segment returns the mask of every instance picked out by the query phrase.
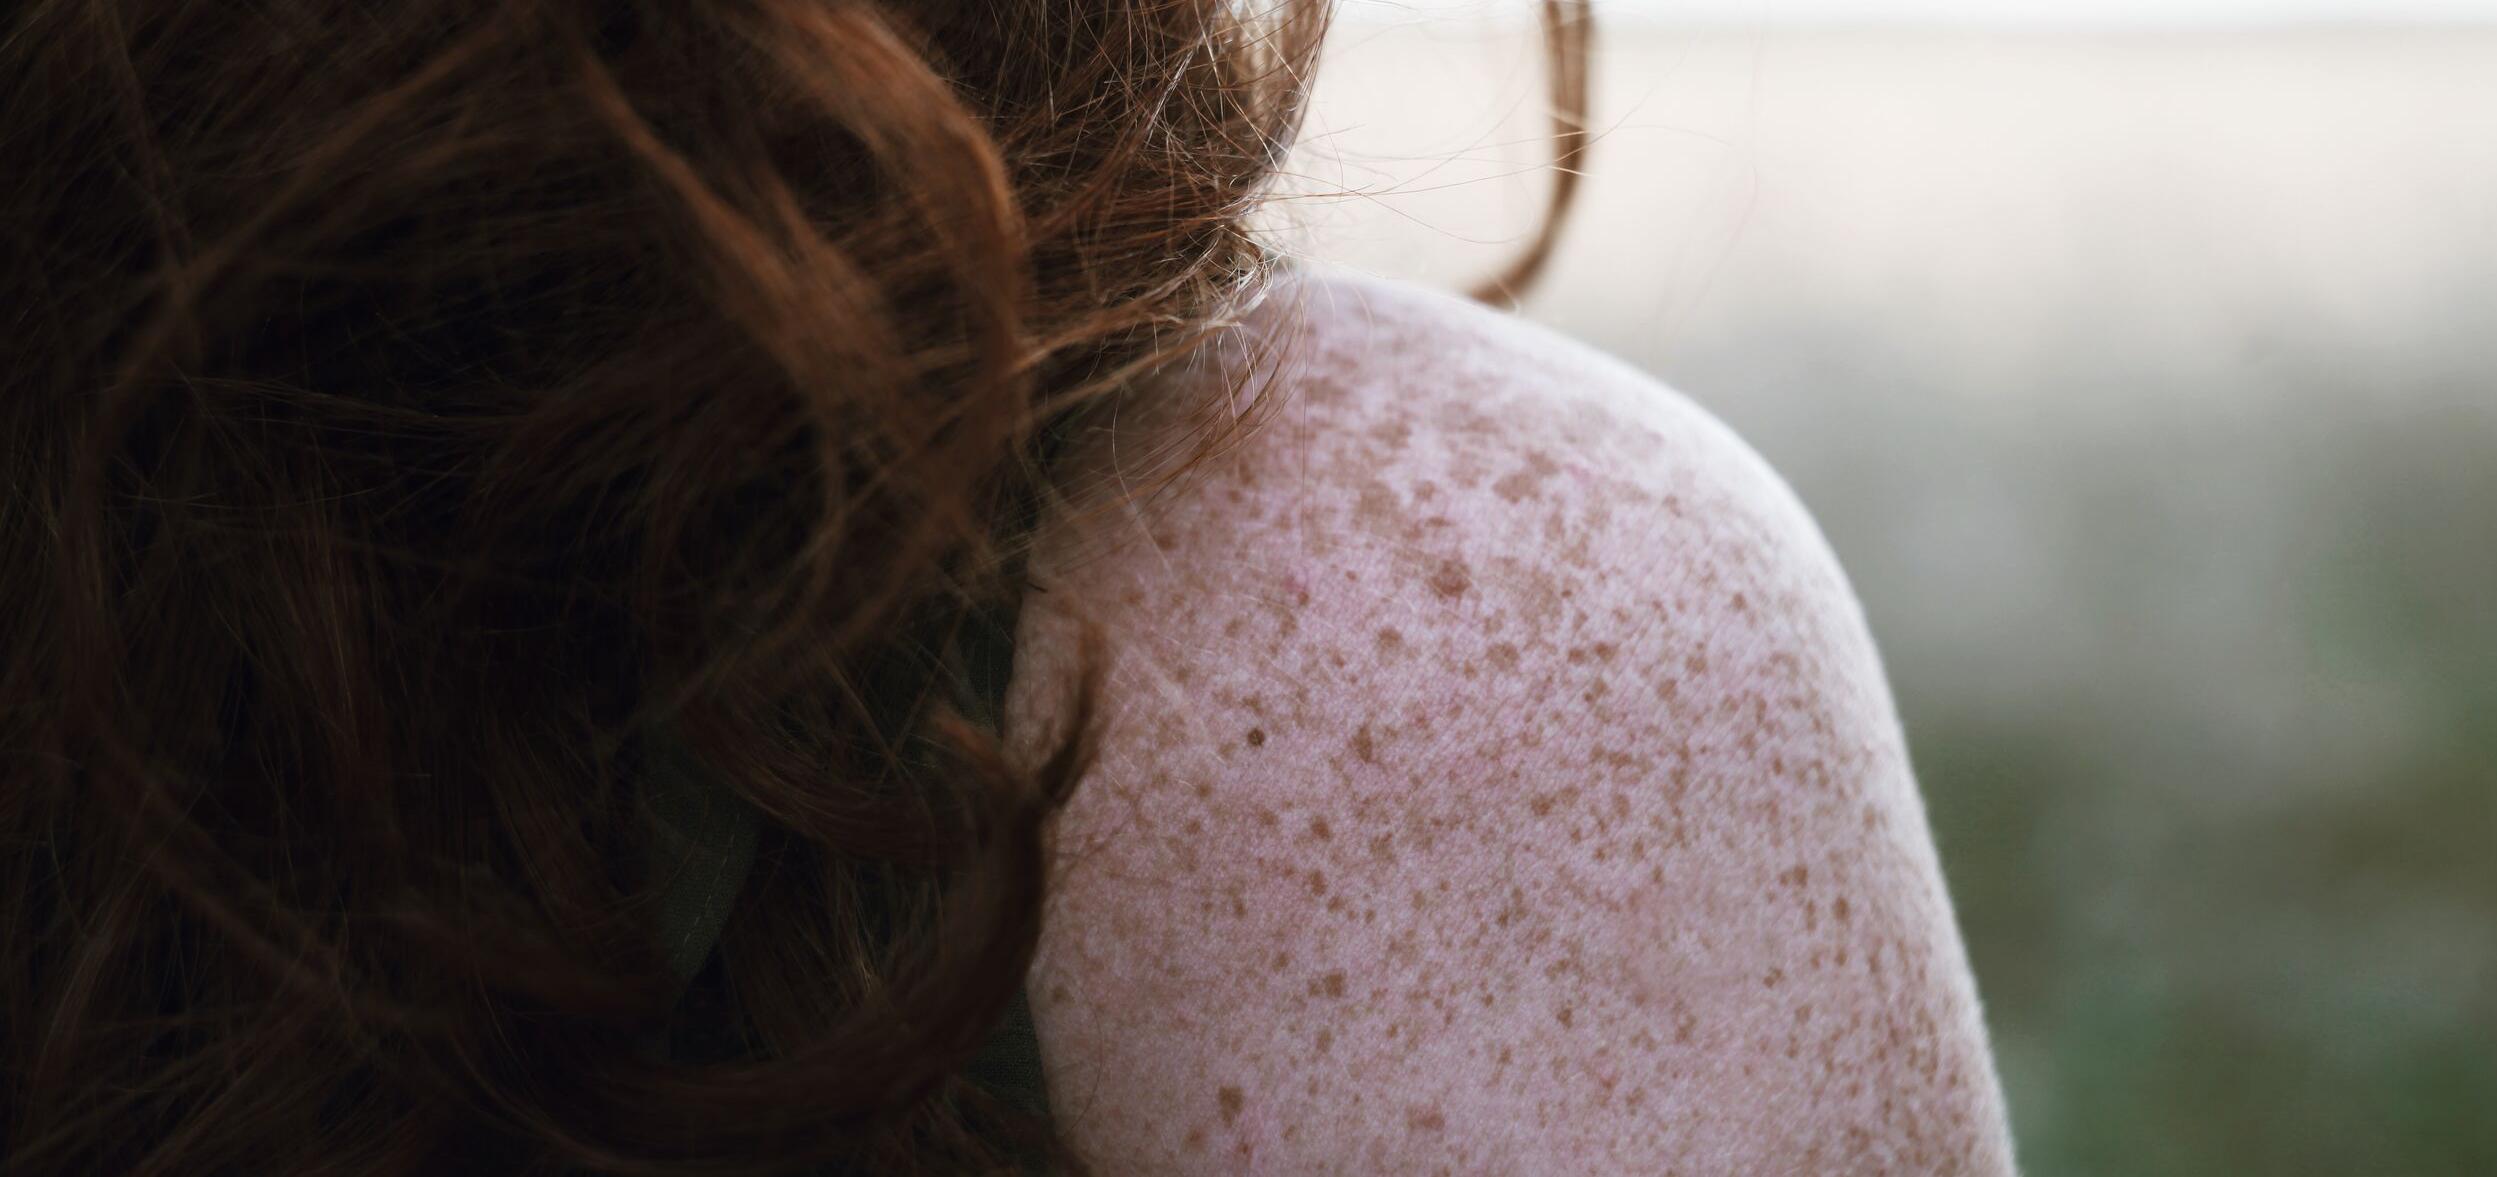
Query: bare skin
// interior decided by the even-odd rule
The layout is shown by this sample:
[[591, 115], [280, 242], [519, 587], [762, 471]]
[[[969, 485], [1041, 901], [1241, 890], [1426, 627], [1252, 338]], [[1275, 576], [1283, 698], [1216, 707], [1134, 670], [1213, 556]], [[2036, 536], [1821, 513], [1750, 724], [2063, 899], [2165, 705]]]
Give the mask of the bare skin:
[[[1030, 988], [1057, 1119], [1104, 1173], [2005, 1174], [2013, 1171], [2009, 1132], [1975, 991], [1880, 660], [1844, 574], [1801, 504], [1749, 447], [1682, 395], [1578, 344], [1436, 293], [1324, 272], [1287, 280], [1249, 329], [1292, 347], [1276, 417], [1160, 502], [1043, 529], [1009, 703], [1008, 740], [1026, 752], [1056, 729], [1078, 613], [1099, 619], [1112, 642], [1103, 756], [1054, 830], [1054, 894]], [[1167, 435], [1169, 424], [1137, 417], [1082, 443], [1075, 469], [1105, 487]]]

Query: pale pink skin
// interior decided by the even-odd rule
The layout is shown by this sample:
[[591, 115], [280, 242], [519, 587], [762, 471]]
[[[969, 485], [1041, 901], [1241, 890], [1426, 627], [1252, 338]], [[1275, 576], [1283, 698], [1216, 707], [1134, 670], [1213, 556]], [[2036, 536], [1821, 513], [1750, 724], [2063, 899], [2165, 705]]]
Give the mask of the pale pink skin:
[[[1858, 603], [1814, 521], [1756, 452], [1690, 399], [1579, 343], [1448, 296], [1329, 270], [1285, 278], [1247, 330], [1290, 349], [1275, 417], [1164, 500], [1042, 531], [1009, 704], [1008, 739], [1023, 755], [1055, 731], [1078, 611], [1104, 623], [1114, 652], [1103, 755], [1055, 830], [1054, 898], [1029, 984], [1055, 1112], [1066, 1134], [1106, 1174], [2010, 1174], [2011, 1137], [1972, 978], [1882, 666]], [[1145, 413], [1086, 439], [1074, 468], [1100, 487], [1141, 466], [1171, 430]]]

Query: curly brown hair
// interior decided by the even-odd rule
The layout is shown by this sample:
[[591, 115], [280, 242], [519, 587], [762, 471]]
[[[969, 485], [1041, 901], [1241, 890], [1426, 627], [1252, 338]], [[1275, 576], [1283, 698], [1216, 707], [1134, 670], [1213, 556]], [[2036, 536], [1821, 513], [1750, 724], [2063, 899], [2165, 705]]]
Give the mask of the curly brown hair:
[[[1082, 1171], [1046, 1125], [964, 1079], [965, 1063], [1014, 998], [1040, 929], [1043, 822], [1088, 768], [1093, 667], [1056, 751], [1030, 771], [1009, 765], [961, 654], [968, 626], [1011, 611], [1055, 440], [1205, 338], [1255, 295], [1273, 258], [1245, 225], [1291, 140], [1328, 13], [1322, 0], [1245, 13], [1223, 0], [28, 0], [0, 19], [0, 561], [0, 937], [0, 1169], [12, 1174], [991, 1172], [1022, 1159]], [[686, 956], [658, 934], [684, 852], [637, 783], [677, 771], [713, 782], [756, 816], [716, 954]], [[1490, 298], [1539, 268], [1584, 143], [1584, 11], [1546, 0], [1562, 146], [1554, 214]], [[686, 993], [709, 985], [726, 1046], [688, 1052]]]

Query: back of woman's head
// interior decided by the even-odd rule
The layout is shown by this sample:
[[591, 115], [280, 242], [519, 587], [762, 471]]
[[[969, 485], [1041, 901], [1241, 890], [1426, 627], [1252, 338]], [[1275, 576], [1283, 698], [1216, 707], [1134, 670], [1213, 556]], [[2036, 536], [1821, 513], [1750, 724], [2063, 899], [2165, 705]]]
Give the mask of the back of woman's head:
[[[1001, 589], [1050, 425], [1242, 289], [1261, 261], [1240, 223], [1287, 135], [1318, 14], [1248, 24], [1214, 3], [435, 0], [419, 3], [62, 0], [19, 7], [0, 54], [5, 239], [5, 679], [6, 1167], [11, 1173], [422, 1171], [458, 1166], [732, 1171], [840, 1158], [880, 1170], [971, 1165], [973, 1093], [948, 1079], [1012, 992], [1036, 922], [1035, 820], [1080, 767], [1071, 754], [1021, 778], [940, 690], [951, 623]], [[658, 747], [680, 747], [765, 819], [721, 960], [753, 1059], [652, 1058], [677, 986], [652, 931], [660, 883], [635, 781]], [[873, 937], [872, 897], [919, 934]]]
[[[965, 619], [1012, 598], [1022, 540], [1045, 493], [1050, 442], [1247, 298], [1267, 258], [1243, 225], [1290, 136], [1325, 14], [1316, 0], [1245, 14], [1223, 0], [33, 0], [0, 21], [0, 702], [0, 1170], [15, 1173], [980, 1171], [1055, 1143], [960, 1074], [1031, 959], [1043, 881], [1038, 825], [1086, 766], [1085, 708], [1038, 766], [1008, 765], [957, 657]], [[657, 933], [673, 863], [638, 782], [678, 762], [758, 815], [751, 864], [708, 971], [730, 1011], [725, 1049], [670, 1049], [687, 977]]]

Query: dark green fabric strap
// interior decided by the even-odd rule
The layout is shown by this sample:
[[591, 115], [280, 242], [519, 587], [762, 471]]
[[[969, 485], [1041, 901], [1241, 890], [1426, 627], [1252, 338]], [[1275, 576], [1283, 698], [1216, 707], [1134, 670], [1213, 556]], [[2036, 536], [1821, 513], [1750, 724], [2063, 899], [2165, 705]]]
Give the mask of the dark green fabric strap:
[[[1050, 1114], [1045, 1078], [1026, 988], [1019, 987], [1001, 1022], [966, 1069], [966, 1076], [1008, 1103], [1044, 1117]], [[956, 673], [964, 687], [964, 704], [972, 719], [996, 730], [1002, 719], [1004, 700], [1012, 672], [1015, 603], [973, 611], [966, 619], [954, 645]]]
[[687, 752], [671, 734], [653, 736], [645, 748], [646, 788], [655, 827], [650, 867], [652, 878], [665, 880], [660, 903], [661, 946], [678, 978], [690, 982], [712, 952], [753, 862], [759, 829], [759, 816], [731, 792], [696, 772]]
[[[645, 750], [649, 806], [658, 830], [652, 842], [652, 877], [663, 881], [659, 923], [663, 949], [675, 974], [691, 983], [703, 972], [754, 861], [760, 818], [726, 787], [697, 772], [683, 746], [664, 731], [651, 739]], [[974, 721], [992, 725], [1000, 719], [1011, 670], [1015, 608], [1009, 603], [969, 613], [951, 646], [951, 668], [961, 705]], [[1045, 1118], [1050, 1112], [1037, 1036], [1025, 990], [1018, 988], [1001, 1021], [966, 1068], [966, 1077], [1009, 1104]], [[669, 1050], [663, 1041], [653, 1041], [651, 1050]], [[722, 1028], [697, 1041], [714, 1041]]]

